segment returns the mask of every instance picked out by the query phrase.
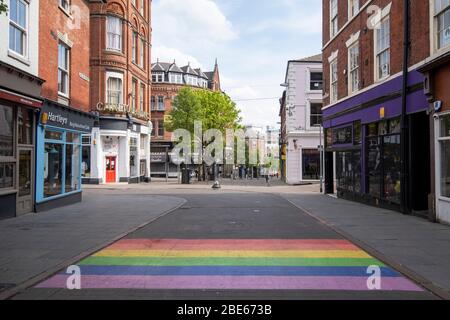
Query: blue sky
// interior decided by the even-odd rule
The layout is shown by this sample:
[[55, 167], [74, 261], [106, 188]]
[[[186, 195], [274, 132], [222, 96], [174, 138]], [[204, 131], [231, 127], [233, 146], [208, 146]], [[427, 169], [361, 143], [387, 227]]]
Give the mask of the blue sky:
[[213, 69], [215, 57], [217, 57], [221, 74], [222, 89], [228, 93], [237, 103], [245, 124], [268, 125], [276, 125], [278, 119], [279, 104], [277, 99], [259, 100], [249, 100], [280, 97], [283, 90], [280, 85], [284, 80], [287, 61], [317, 54], [321, 52], [321, 0], [153, 0], [153, 45], [152, 60], [171, 61], [175, 59], [180, 66], [189, 63], [206, 71]]

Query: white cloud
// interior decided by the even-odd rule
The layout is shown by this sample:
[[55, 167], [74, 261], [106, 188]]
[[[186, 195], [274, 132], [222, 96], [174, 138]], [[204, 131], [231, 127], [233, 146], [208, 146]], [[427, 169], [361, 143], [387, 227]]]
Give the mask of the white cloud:
[[209, 45], [235, 39], [237, 35], [233, 28], [232, 24], [222, 12], [215, 2], [208, 0], [156, 0], [153, 5], [154, 18], [153, 23], [154, 36], [156, 45], [162, 44], [184, 50], [190, 47], [195, 47]]
[[179, 50], [174, 48], [170, 48], [163, 46], [156, 46], [152, 48], [152, 62], [156, 62], [158, 58], [162, 62], [173, 62], [175, 59], [178, 66], [184, 66], [190, 63], [193, 68], [199, 68], [203, 69], [202, 64], [194, 57]]

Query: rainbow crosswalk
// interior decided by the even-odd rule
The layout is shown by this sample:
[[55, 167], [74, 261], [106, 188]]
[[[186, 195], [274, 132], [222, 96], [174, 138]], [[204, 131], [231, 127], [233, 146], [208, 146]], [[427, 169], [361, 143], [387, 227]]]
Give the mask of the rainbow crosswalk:
[[[368, 291], [367, 281], [370, 275], [367, 271], [369, 266], [379, 266], [381, 271], [381, 291], [423, 291], [420, 287], [346, 240], [327, 239], [321, 240], [229, 240], [141, 239], [124, 239], [85, 259], [78, 264], [81, 269], [81, 289], [161, 289], [272, 290], [325, 290]], [[69, 275], [62, 272], [35, 286], [39, 288], [65, 288]]]

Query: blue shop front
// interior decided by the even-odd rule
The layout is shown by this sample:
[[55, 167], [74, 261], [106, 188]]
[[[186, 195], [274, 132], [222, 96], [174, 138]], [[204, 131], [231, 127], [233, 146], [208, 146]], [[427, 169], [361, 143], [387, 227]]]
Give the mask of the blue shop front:
[[82, 163], [82, 134], [90, 134], [96, 118], [91, 114], [59, 104], [53, 101], [45, 100], [41, 111], [39, 125], [37, 126], [36, 143], [36, 203], [35, 208], [37, 212], [48, 210], [54, 208], [82, 201], [82, 185], [81, 181]]
[[[430, 192], [430, 144], [428, 102], [423, 90], [423, 76], [415, 70], [408, 74], [407, 107], [408, 139], [404, 140], [401, 134], [402, 96], [402, 76], [394, 77], [386, 82], [324, 109], [324, 124], [326, 140], [325, 171], [327, 193], [336, 193], [338, 197], [400, 211], [403, 198], [409, 214], [428, 215], [428, 199]], [[406, 144], [409, 152], [406, 171], [402, 173], [402, 144]], [[403, 187], [402, 180], [403, 173], [406, 177], [408, 184]]]

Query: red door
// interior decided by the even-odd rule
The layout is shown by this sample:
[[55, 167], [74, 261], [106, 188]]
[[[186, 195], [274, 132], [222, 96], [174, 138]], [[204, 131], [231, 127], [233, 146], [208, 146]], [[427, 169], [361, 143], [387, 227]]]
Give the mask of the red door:
[[106, 157], [106, 183], [115, 183], [116, 181], [116, 157]]

